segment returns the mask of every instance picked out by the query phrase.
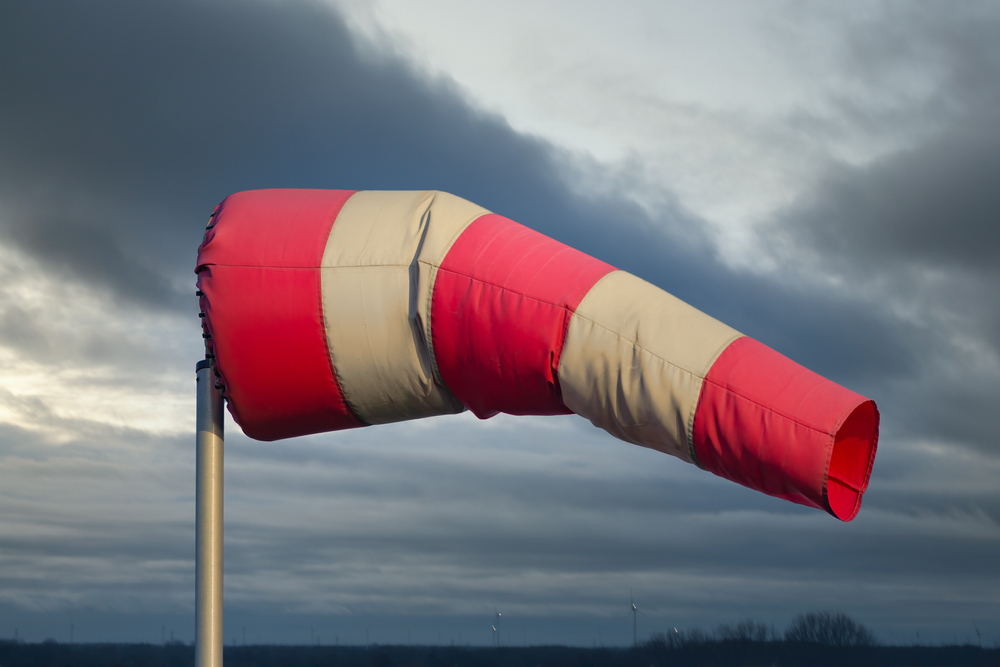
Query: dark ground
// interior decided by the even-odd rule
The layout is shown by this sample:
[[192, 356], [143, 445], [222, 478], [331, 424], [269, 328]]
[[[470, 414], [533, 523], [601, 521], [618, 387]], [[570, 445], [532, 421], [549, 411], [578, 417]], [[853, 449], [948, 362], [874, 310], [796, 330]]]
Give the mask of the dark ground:
[[[596, 649], [561, 647], [485, 648], [381, 646], [361, 647], [258, 646], [226, 647], [224, 660], [227, 667], [627, 667], [735, 666], [772, 665], [783, 667], [858, 665], [863, 666], [967, 666], [1000, 667], [1000, 648], [982, 648], [978, 646], [909, 646], [833, 647], [816, 644], [781, 641], [758, 642], [735, 640], [685, 644], [681, 646], [648, 645], [635, 649]], [[56, 643], [28, 644], [0, 641], [0, 667], [191, 667], [194, 663], [193, 647], [178, 643], [165, 646], [144, 644], [68, 644]]]

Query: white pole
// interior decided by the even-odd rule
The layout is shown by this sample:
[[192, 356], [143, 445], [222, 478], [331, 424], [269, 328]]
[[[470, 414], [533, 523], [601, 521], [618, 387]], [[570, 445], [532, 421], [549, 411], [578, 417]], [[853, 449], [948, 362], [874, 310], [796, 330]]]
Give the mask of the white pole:
[[223, 613], [223, 458], [224, 453], [223, 404], [220, 392], [215, 386], [214, 376], [209, 360], [202, 360], [196, 365], [197, 381], [197, 419], [196, 558], [196, 667], [222, 667]]

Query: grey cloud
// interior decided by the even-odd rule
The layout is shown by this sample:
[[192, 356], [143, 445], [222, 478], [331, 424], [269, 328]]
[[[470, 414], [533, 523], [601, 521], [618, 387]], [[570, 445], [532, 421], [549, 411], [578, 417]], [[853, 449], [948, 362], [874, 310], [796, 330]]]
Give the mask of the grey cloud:
[[1000, 127], [1000, 116], [994, 124], [949, 132], [915, 149], [903, 151], [864, 168], [835, 165], [817, 189], [815, 196], [783, 214], [790, 232], [809, 245], [820, 249], [828, 260], [846, 263], [859, 273], [876, 273], [900, 269], [899, 264], [959, 270], [988, 270], [995, 278], [1000, 265], [1000, 191], [996, 186], [996, 174], [1000, 172], [1000, 143], [995, 140]]
[[[989, 426], [1000, 392], [995, 361], [1000, 353], [1000, 302], [995, 297], [1000, 284], [1000, 195], [994, 181], [1000, 169], [1000, 114], [997, 105], [1000, 94], [1000, 48], [994, 38], [1000, 21], [995, 9], [981, 3], [956, 12], [943, 7], [925, 6], [857, 26], [846, 42], [845, 71], [877, 92], [883, 87], [899, 90], [901, 77], [915, 76], [914, 67], [925, 66], [920, 74], [938, 85], [925, 99], [895, 100], [871, 120], [875, 129], [906, 121], [922, 128], [919, 140], [863, 166], [832, 161], [812, 189], [779, 214], [765, 232], [784, 241], [803, 271], [835, 276], [847, 291], [867, 300], [873, 310], [883, 304], [891, 337], [876, 336], [886, 347], [904, 358], [903, 366], [878, 378], [870, 390], [881, 393], [885, 430], [910, 437], [959, 442], [996, 457], [998, 444]], [[860, 330], [868, 331], [867, 324], [855, 321]]]
[[853, 270], [877, 272], [883, 268], [898, 269], [901, 262], [960, 271], [988, 271], [995, 275], [1000, 263], [1000, 200], [993, 176], [1000, 167], [1000, 110], [1000, 88], [996, 84], [1000, 71], [1000, 49], [994, 36], [1000, 27], [1000, 15], [987, 3], [970, 3], [963, 12], [929, 4], [894, 16], [892, 20], [869, 22], [848, 34], [846, 60], [850, 74], [875, 86], [913, 73], [907, 68], [926, 66], [925, 76], [937, 80], [938, 87], [924, 100], [914, 99], [909, 107], [897, 104], [885, 122], [898, 122], [903, 115], [926, 120], [925, 126], [933, 128], [917, 146], [895, 152], [867, 166], [856, 168], [833, 164], [812, 197], [785, 216], [811, 245], [819, 246], [835, 261], [848, 263]]
[[[32, 363], [56, 367], [65, 370], [72, 368], [102, 368], [117, 371], [110, 377], [65, 378], [64, 382], [91, 385], [129, 383], [142, 383], [148, 385], [172, 381], [176, 371], [164, 356], [172, 357], [185, 342], [177, 339], [177, 334], [189, 328], [194, 318], [163, 318], [151, 325], [146, 322], [128, 322], [126, 313], [135, 311], [135, 304], [112, 304], [105, 300], [97, 300], [95, 306], [105, 310], [103, 321], [94, 322], [94, 318], [78, 322], [59, 320], [46, 310], [47, 303], [30, 303], [6, 302], [0, 295], [0, 345], [16, 353]], [[199, 351], [192, 345], [188, 357], [196, 357]]]
[[[976, 148], [952, 135], [942, 136], [914, 150], [896, 154], [870, 167], [838, 166], [814, 193], [780, 215], [773, 233], [791, 236], [794, 247], [806, 249], [806, 256], [816, 257], [823, 271], [837, 276], [872, 304], [884, 303], [887, 335], [876, 333], [870, 352], [883, 357], [870, 367], [883, 375], [871, 390], [882, 392], [889, 431], [957, 440], [996, 453], [996, 443], [989, 427], [1000, 390], [991, 356], [1000, 354], [1000, 340], [996, 336], [1000, 305], [995, 296], [1000, 280], [1000, 201], [990, 180], [1000, 167], [1000, 145], [991, 140], [998, 126], [978, 129], [984, 138]], [[858, 327], [860, 339], [873, 332], [865, 322], [847, 315], [845, 322]], [[892, 310], [907, 312], [908, 324]], [[896, 358], [895, 369], [885, 363]]]
[[[844, 33], [842, 75], [858, 83], [851, 91], [862, 90], [870, 96], [865, 105], [837, 95], [830, 102], [855, 125], [869, 122], [874, 137], [906, 122], [914, 125], [915, 142], [864, 166], [832, 162], [813, 190], [779, 216], [781, 225], [796, 241], [817, 250], [822, 259], [843, 266], [843, 272], [866, 274], [922, 268], [995, 273], [998, 266], [1000, 203], [992, 177], [1000, 165], [1000, 143], [996, 138], [1000, 125], [998, 76], [1000, 72], [1000, 51], [995, 36], [1000, 24], [1000, 14], [988, 3], [968, 3], [959, 12], [948, 6], [924, 5], [855, 20]], [[837, 118], [813, 118], [812, 131], [828, 131]]]
[[[159, 258], [158, 270], [188, 270], [208, 210], [228, 192], [257, 187], [437, 188], [449, 190], [564, 238], [583, 237], [584, 245], [607, 246], [612, 258], [629, 256], [640, 235], [629, 229], [646, 217], [619, 197], [586, 201], [572, 195], [559, 174], [566, 158], [545, 142], [514, 133], [502, 119], [472, 110], [447, 82], [422, 78], [400, 60], [358, 55], [353, 38], [335, 13], [307, 4], [191, 2], [171, 4], [104, 3], [87, 8], [58, 4], [7, 4], [0, 59], [9, 94], [0, 112], [6, 197], [29, 209], [51, 209], [43, 226], [33, 219], [13, 225], [25, 249], [65, 265], [77, 278], [109, 285], [125, 294], [170, 303], [162, 282], [125, 259]], [[85, 207], [94, 221], [81, 228], [73, 212]], [[95, 234], [90, 243], [72, 243], [81, 232]]]
[[[542, 571], [585, 572], [655, 569], [668, 562], [672, 571], [725, 571], [732, 575], [773, 572], [789, 579], [831, 576], [905, 577], [926, 570], [931, 562], [950, 561], [949, 572], [976, 577], [986, 574], [994, 538], [978, 534], [996, 523], [996, 496], [988, 501], [981, 487], [966, 496], [949, 481], [936, 489], [918, 486], [936, 466], [941, 477], [946, 470], [932, 459], [911, 453], [907, 466], [897, 466], [908, 482], [875, 494], [859, 522], [849, 527], [813, 519], [813, 513], [734, 487], [674, 460], [651, 452], [631, 451], [594, 430], [572, 443], [548, 441], [542, 433], [519, 429], [519, 440], [533, 451], [521, 452], [507, 444], [509, 431], [481, 433], [471, 424], [448, 424], [437, 432], [438, 446], [416, 438], [400, 446], [405, 427], [317, 438], [314, 446], [294, 445], [309, 461], [285, 466], [258, 459], [249, 442], [232, 441], [234, 457], [230, 491], [246, 505], [233, 518], [235, 531], [252, 546], [250, 553], [274, 552], [274, 557], [293, 544], [295, 553], [384, 553], [388, 557], [425, 558], [505, 570], [513, 564]], [[898, 529], [894, 515], [924, 516], [924, 530], [950, 535], [940, 542], [914, 531], [923, 521], [913, 519], [910, 528]], [[269, 528], [262, 540], [252, 536], [264, 523], [283, 537], [271, 543]], [[734, 562], [727, 546], [734, 540], [741, 545], [739, 562]], [[962, 476], [963, 465], [957, 462], [948, 467], [948, 476]], [[970, 500], [986, 509], [991, 502], [994, 519], [968, 504]], [[535, 452], [549, 452], [552, 460], [542, 466]], [[786, 539], [778, 535], [782, 526], [795, 526]], [[347, 562], [355, 557], [330, 557], [331, 562]], [[312, 525], [326, 525], [327, 531], [313, 531]], [[417, 445], [423, 454], [409, 453]], [[886, 532], [892, 539], [875, 539]], [[461, 455], [470, 447], [475, 455]]]
[[8, 305], [3, 310], [0, 319], [0, 343], [9, 348], [15, 349], [36, 359], [52, 359], [55, 355], [55, 350], [51, 339], [44, 327], [39, 320], [36, 313], [26, 310], [18, 305]]
[[137, 260], [106, 230], [97, 225], [87, 225], [64, 219], [56, 220], [34, 220], [12, 227], [9, 231], [9, 239], [40, 261], [46, 269], [68, 281], [81, 281], [147, 308], [164, 306], [179, 307], [180, 296], [165, 277]]
[[[566, 179], [618, 177], [472, 108], [448, 82], [427, 78], [396, 57], [363, 54], [337, 14], [305, 3], [185, 2], [4, 3], [0, 8], [0, 198], [6, 206], [3, 238], [60, 276], [124, 305], [106, 314], [124, 324], [166, 312], [174, 325], [195, 308], [183, 300], [206, 215], [218, 200], [233, 191], [258, 187], [433, 188], [451, 191], [630, 270], [842, 383], [888, 397], [885, 449], [903, 451], [912, 433], [897, 422], [944, 404], [920, 354], [929, 347], [949, 352], [940, 332], [903, 320], [850, 289], [822, 289], [784, 274], [768, 278], [734, 273], [719, 261], [702, 222], [674, 202], [652, 215], [612, 191], [584, 196]], [[228, 559], [237, 615], [291, 605], [384, 612], [390, 602], [413, 612], [482, 606], [492, 597], [544, 611], [610, 609], [636, 580], [661, 607], [685, 618], [719, 619], [738, 606], [779, 614], [800, 612], [803, 594], [834, 601], [853, 595], [890, 625], [894, 612], [915, 617], [989, 578], [994, 537], [970, 534], [996, 523], [996, 495], [945, 493], [931, 503], [918, 483], [935, 475], [934, 460], [916, 457], [911, 467], [877, 463], [870, 508], [849, 529], [822, 515], [749, 492], [651, 452], [635, 452], [576, 419], [558, 437], [536, 426], [491, 426], [456, 420], [422, 425], [397, 425], [276, 444], [253, 443], [233, 432], [228, 439]], [[91, 607], [108, 614], [142, 593], [142, 610], [164, 598], [171, 614], [189, 604], [190, 576], [181, 564], [191, 554], [191, 444], [187, 439], [57, 417], [43, 405], [4, 395], [5, 404], [74, 435], [60, 445], [8, 424], [0, 432], [0, 462], [19, 486], [5, 485], [2, 559], [9, 559], [7, 588], [19, 590], [16, 606], [80, 593]], [[983, 148], [968, 144], [917, 148], [926, 166], [898, 156], [865, 170], [836, 169], [811, 201], [803, 201], [780, 230], [827, 261], [855, 267], [875, 256], [905, 272], [915, 261], [992, 270], [988, 251], [973, 247], [973, 222], [959, 237], [943, 239], [929, 213], [903, 249], [895, 248], [892, 228], [870, 228], [888, 219], [900, 229], [939, 197], [965, 192], [985, 218], [996, 200], [950, 173], [948, 164], [993, 165]], [[47, 328], [41, 314], [12, 300], [0, 329], [5, 346], [57, 366], [82, 359], [102, 363], [111, 348], [120, 354], [115, 382], [134, 364], [165, 385], [190, 375], [199, 332], [192, 316], [190, 339], [171, 348], [148, 322], [116, 346], [114, 325], [83, 343]], [[32, 553], [53, 557], [34, 562], [54, 583], [37, 587], [27, 566]], [[892, 603], [866, 592], [876, 575], [888, 578]], [[834, 245], [822, 237], [838, 226], [864, 243]], [[65, 564], [98, 560], [88, 581]], [[31, 535], [26, 525], [44, 515], [51, 534]], [[986, 400], [969, 420], [982, 440]], [[934, 519], [933, 530], [906, 520], [917, 510]], [[991, 613], [991, 588], [969, 598]], [[879, 492], [882, 473], [900, 487]], [[955, 425], [936, 420], [938, 433], [955, 433]], [[951, 150], [953, 163], [934, 161]]]
[[[941, 610], [961, 590], [965, 607], [990, 610], [993, 538], [981, 514], [940, 514], [944, 498], [923, 509], [905, 508], [908, 490], [879, 492], [856, 523], [848, 527], [811, 512], [740, 489], [667, 457], [620, 443], [572, 417], [561, 427], [575, 436], [556, 440], [544, 421], [507, 418], [489, 426], [461, 416], [422, 430], [401, 424], [268, 444], [252, 442], [232, 431], [227, 439], [227, 597], [232, 616], [258, 614], [256, 622], [281, 627], [278, 608], [331, 625], [361, 617], [380, 633], [460, 609], [466, 619], [489, 599], [516, 609], [539, 629], [560, 615], [607, 616], [631, 584], [660, 616], [711, 625], [744, 604], [757, 616], [799, 612], [803, 591], [828, 605], [837, 599], [891, 620], [894, 596], [912, 595], [911, 618], [929, 605]], [[7, 482], [0, 497], [5, 506], [0, 552], [7, 594], [2, 600], [24, 610], [51, 610], [37, 625], [82, 607], [107, 615], [127, 608], [156, 627], [155, 616], [175, 614], [189, 605], [192, 495], [191, 443], [185, 437], [160, 438], [94, 425], [72, 442], [56, 445], [9, 426], [0, 431], [0, 467]], [[916, 470], [902, 468], [903, 476], [918, 480], [930, 474], [918, 460]], [[401, 618], [374, 620], [370, 614], [396, 609]], [[588, 642], [553, 626], [552, 636]]]
[[[732, 274], [716, 257], [704, 224], [673, 202], [651, 217], [622, 195], [606, 192], [583, 197], [566, 181], [570, 174], [613, 183], [617, 176], [535, 138], [516, 134], [502, 119], [476, 111], [445, 81], [426, 79], [399, 59], [358, 54], [354, 40], [335, 13], [307, 4], [184, 2], [167, 4], [9, 5], [3, 74], [13, 93], [0, 113], [5, 133], [0, 171], [7, 177], [6, 195], [23, 211], [45, 210], [45, 226], [32, 227], [24, 219], [9, 226], [8, 238], [72, 276], [144, 304], [168, 307], [184, 302], [173, 286], [183, 284], [208, 211], [228, 192], [259, 187], [334, 187], [380, 189], [442, 189], [463, 196], [659, 284], [684, 299], [821, 371], [835, 369], [839, 380], [850, 383], [867, 373], [906, 373], [909, 352], [892, 342], [899, 324], [835, 295], [797, 293], [779, 282]], [[87, 208], [86, 225], [71, 213], [78, 207]], [[864, 337], [844, 322], [865, 322]], [[55, 191], [55, 203], [43, 195]]]

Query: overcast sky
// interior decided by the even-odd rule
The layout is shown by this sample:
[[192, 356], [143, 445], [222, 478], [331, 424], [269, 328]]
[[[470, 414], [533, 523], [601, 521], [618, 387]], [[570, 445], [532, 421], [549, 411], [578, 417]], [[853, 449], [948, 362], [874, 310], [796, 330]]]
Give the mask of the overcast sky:
[[630, 589], [640, 610], [639, 638], [669, 628], [711, 627], [749, 617], [782, 628], [800, 611], [843, 610], [890, 642], [1000, 640], [1000, 438], [1000, 7], [984, 3], [591, 2], [184, 0], [165, 2], [12, 0], [0, 4], [0, 637], [54, 638], [86, 641], [194, 639], [194, 364], [202, 355], [193, 272], [196, 249], [211, 208], [230, 192], [256, 188], [440, 189], [462, 196], [645, 278], [798, 361], [877, 401], [883, 416], [880, 449], [861, 514], [852, 524], [743, 489], [661, 454], [619, 442], [578, 417], [477, 419], [469, 414], [271, 443], [252, 442], [227, 422], [225, 641], [308, 643], [311, 630], [322, 641], [491, 644], [494, 609], [502, 612], [502, 642], [627, 645], [631, 640]]

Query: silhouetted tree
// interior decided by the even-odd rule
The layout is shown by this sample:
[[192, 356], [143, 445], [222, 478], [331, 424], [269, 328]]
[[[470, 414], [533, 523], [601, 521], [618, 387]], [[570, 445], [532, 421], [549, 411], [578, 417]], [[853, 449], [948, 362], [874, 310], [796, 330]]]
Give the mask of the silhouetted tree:
[[777, 632], [774, 628], [763, 623], [758, 623], [750, 619], [747, 619], [736, 624], [735, 626], [726, 624], [718, 626], [715, 632], [717, 638], [724, 641], [741, 641], [764, 642], [777, 640], [778, 636]]
[[877, 642], [871, 630], [841, 612], [814, 612], [797, 615], [785, 633], [786, 642], [812, 642], [829, 646], [848, 647], [874, 646]]

